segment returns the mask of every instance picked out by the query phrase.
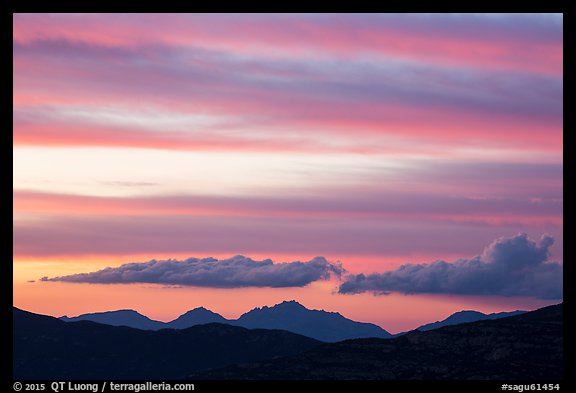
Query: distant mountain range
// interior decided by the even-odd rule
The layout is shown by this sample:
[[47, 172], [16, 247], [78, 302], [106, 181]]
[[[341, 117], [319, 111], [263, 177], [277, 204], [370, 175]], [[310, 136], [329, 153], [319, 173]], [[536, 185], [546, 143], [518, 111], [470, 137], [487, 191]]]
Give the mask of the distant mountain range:
[[359, 339], [321, 345], [300, 354], [249, 364], [236, 365], [217, 370], [193, 373], [188, 378], [196, 380], [369, 380], [499, 380], [512, 381], [535, 380], [560, 381], [563, 377], [563, 305], [562, 304], [495, 320], [485, 320], [439, 328], [429, 331], [413, 331], [395, 339]]
[[437, 329], [445, 326], [458, 325], [458, 324], [474, 322], [482, 320], [490, 320], [503, 318], [522, 314], [527, 311], [517, 311], [486, 314], [477, 311], [465, 310], [453, 314], [444, 320], [419, 326], [416, 330], [423, 331], [427, 331]]
[[[65, 322], [84, 321], [90, 321], [115, 326], [125, 326], [143, 330], [178, 329], [185, 329], [193, 326], [210, 323], [221, 323], [248, 328], [277, 329], [285, 330], [310, 337], [325, 342], [336, 342], [348, 339], [365, 338], [390, 338], [407, 334], [405, 332], [393, 335], [375, 324], [358, 322], [348, 319], [338, 313], [321, 310], [310, 310], [293, 300], [283, 302], [272, 307], [256, 308], [242, 315], [237, 320], [230, 320], [203, 307], [196, 308], [187, 312], [176, 319], [167, 323], [151, 319], [133, 310], [122, 310], [84, 314], [71, 318], [64, 316], [59, 318]], [[436, 329], [441, 327], [490, 319], [497, 319], [520, 314], [526, 311], [502, 312], [498, 313], [486, 314], [476, 311], [464, 310], [453, 314], [444, 320], [419, 326], [416, 330], [425, 331]]]
[[35, 314], [13, 308], [13, 352], [14, 378], [23, 380], [30, 379], [72, 380], [83, 379], [139, 379], [143, 380], [180, 379], [192, 372], [239, 363], [252, 362], [303, 352], [320, 344], [318, 340], [281, 330], [248, 329], [227, 324], [210, 323], [180, 330], [168, 329], [154, 331], [112, 326], [86, 321], [66, 323], [56, 318]]
[[193, 326], [211, 323], [229, 323], [231, 322], [220, 315], [202, 307], [200, 307], [189, 311], [170, 322], [166, 323], [159, 321], [153, 320], [133, 310], [122, 310], [92, 313], [79, 315], [79, 316], [70, 318], [65, 316], [59, 318], [66, 322], [90, 321], [115, 326], [123, 326], [146, 330], [157, 330], [169, 328], [174, 329], [185, 329]]
[[123, 326], [146, 330], [158, 330], [167, 327], [165, 323], [153, 320], [133, 310], [119, 310], [115, 311], [110, 311], [85, 314], [70, 318], [66, 316], [59, 317], [61, 321], [67, 322], [90, 321], [102, 324], [117, 326]]
[[90, 321], [116, 326], [124, 326], [146, 330], [158, 330], [167, 328], [176, 329], [185, 329], [193, 326], [210, 323], [223, 323], [247, 328], [278, 329], [285, 330], [326, 342], [335, 342], [347, 339], [372, 337], [379, 338], [388, 338], [392, 335], [377, 325], [353, 321], [337, 313], [320, 310], [310, 310], [293, 300], [283, 302], [272, 307], [256, 308], [244, 314], [236, 320], [229, 320], [216, 313], [202, 307], [194, 309], [167, 323], [153, 320], [133, 310], [124, 310], [86, 314], [71, 318], [66, 316], [59, 318], [65, 322]]

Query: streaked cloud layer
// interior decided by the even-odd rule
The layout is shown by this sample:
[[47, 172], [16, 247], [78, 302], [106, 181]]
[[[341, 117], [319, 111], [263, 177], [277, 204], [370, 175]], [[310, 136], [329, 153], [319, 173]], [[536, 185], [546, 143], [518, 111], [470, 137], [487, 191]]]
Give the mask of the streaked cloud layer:
[[[482, 246], [519, 232], [537, 240], [544, 232], [556, 240], [545, 248], [551, 260], [563, 264], [563, 15], [552, 14], [15, 14], [13, 18], [13, 139], [14, 265], [37, 262], [48, 277], [65, 277], [129, 261], [184, 260], [189, 256], [211, 256], [246, 268], [246, 276], [214, 277], [206, 281], [220, 288], [255, 286], [266, 298], [283, 280], [296, 288], [319, 281], [332, 265], [315, 270], [306, 262], [306, 275], [285, 265], [291, 276], [270, 278], [268, 288], [260, 288], [262, 271], [230, 258], [236, 254], [277, 261], [308, 261], [320, 254], [328, 261], [342, 260], [353, 278], [372, 271], [397, 277], [400, 264], [465, 258], [466, 263], [449, 264], [445, 271], [472, 272], [473, 260], [489, 270], [498, 264], [471, 258]], [[367, 279], [347, 282], [351, 292], [383, 289], [403, 291], [401, 284], [383, 275], [371, 281]], [[519, 290], [491, 288], [491, 293], [529, 295], [527, 280]], [[48, 261], [65, 261], [61, 271], [50, 273]], [[429, 290], [411, 282], [406, 292]], [[430, 267], [420, 267], [418, 275], [434, 275]], [[532, 269], [552, 269], [548, 259]], [[453, 286], [440, 292], [463, 293]], [[88, 260], [98, 261], [97, 267], [87, 269]], [[281, 271], [276, 262], [266, 269]], [[38, 282], [54, 287], [67, 284]], [[333, 295], [339, 299], [361, 298]]]
[[445, 16], [327, 15], [16, 15], [14, 32], [15, 100], [15, 142], [22, 145], [111, 146], [173, 149], [317, 151], [385, 153], [425, 141], [432, 151], [457, 150], [466, 141], [494, 148], [537, 144], [541, 147], [559, 148], [561, 141], [562, 101], [562, 21], [560, 16], [513, 15], [499, 17], [463, 15]]

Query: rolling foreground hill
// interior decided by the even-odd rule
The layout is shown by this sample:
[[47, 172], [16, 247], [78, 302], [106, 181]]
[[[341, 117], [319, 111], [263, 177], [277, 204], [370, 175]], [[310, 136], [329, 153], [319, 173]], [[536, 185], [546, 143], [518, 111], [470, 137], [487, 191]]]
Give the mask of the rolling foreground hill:
[[225, 324], [204, 324], [181, 330], [167, 329], [156, 331], [111, 326], [87, 321], [65, 322], [55, 318], [31, 313], [13, 308], [13, 362], [15, 379], [47, 379], [51, 380], [88, 379], [180, 379], [194, 371], [226, 366], [236, 363], [258, 361], [302, 352], [319, 345], [320, 341], [285, 331], [256, 329], [252, 330]]
[[268, 361], [230, 366], [223, 369], [191, 374], [191, 379], [206, 379], [291, 380], [296, 379], [319, 380], [477, 380], [485, 379], [498, 380], [557, 380], [563, 377], [563, 305], [559, 304], [515, 316], [494, 320], [487, 320], [446, 327], [424, 332], [414, 331], [395, 339], [359, 339], [330, 344], [324, 344], [304, 353]]

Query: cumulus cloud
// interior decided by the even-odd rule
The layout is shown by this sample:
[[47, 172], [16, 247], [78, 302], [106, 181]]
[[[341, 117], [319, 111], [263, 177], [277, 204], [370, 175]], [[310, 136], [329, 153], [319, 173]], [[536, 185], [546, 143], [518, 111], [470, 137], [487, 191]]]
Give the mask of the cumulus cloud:
[[525, 232], [508, 238], [499, 238], [486, 247], [480, 255], [470, 259], [461, 259], [451, 263], [439, 260], [429, 264], [405, 264], [394, 270], [382, 273], [348, 275], [339, 288], [339, 293], [348, 294], [371, 292], [378, 294], [387, 294], [391, 292], [398, 292], [410, 294], [421, 293], [433, 293], [477, 295], [525, 296], [547, 299], [560, 299], [563, 295], [562, 279], [563, 275], [562, 263], [548, 261], [550, 255], [549, 248], [555, 241], [550, 235], [543, 235], [538, 242], [530, 240]]
[[335, 263], [329, 262], [323, 257], [318, 257], [306, 262], [297, 261], [284, 263], [275, 263], [271, 260], [256, 261], [244, 256], [238, 255], [231, 258], [220, 260], [213, 258], [190, 258], [183, 261], [173, 260], [151, 260], [147, 262], [125, 264], [118, 267], [110, 267], [97, 271], [50, 278], [44, 277], [41, 281], [57, 281], [81, 283], [152, 283], [222, 288], [255, 287], [302, 287], [315, 281], [328, 279], [333, 275], [339, 278], [345, 270], [339, 262]]

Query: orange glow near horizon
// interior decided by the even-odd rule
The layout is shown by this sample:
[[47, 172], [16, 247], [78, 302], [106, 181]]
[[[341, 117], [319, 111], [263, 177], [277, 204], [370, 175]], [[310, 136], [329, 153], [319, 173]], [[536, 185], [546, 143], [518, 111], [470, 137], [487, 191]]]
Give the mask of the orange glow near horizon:
[[469, 309], [487, 313], [530, 308], [535, 309], [555, 302], [522, 298], [488, 298], [475, 296], [409, 295], [395, 294], [376, 296], [370, 294], [344, 295], [333, 293], [335, 282], [315, 283], [303, 288], [255, 288], [225, 289], [182, 287], [169, 287], [152, 284], [82, 284], [47, 282], [20, 282], [14, 284], [14, 305], [28, 311], [58, 317], [65, 315], [74, 316], [87, 313], [127, 309], [133, 309], [153, 319], [167, 322], [196, 307], [204, 307], [229, 319], [236, 319], [243, 313], [257, 307], [272, 306], [286, 300], [296, 300], [309, 309], [321, 309], [332, 312], [339, 312], [346, 317], [356, 321], [374, 323], [393, 333], [409, 330], [423, 324], [443, 319], [455, 312]]

